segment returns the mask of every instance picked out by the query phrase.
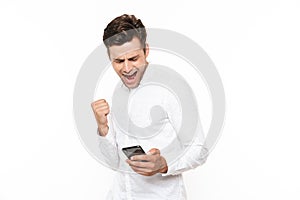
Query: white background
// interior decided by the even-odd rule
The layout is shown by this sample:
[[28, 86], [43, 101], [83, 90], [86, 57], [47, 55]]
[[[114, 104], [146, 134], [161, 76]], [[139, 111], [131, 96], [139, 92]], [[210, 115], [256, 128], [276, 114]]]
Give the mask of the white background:
[[84, 148], [77, 134], [73, 120], [72, 105], [74, 84], [82, 63], [101, 41], [103, 29], [113, 18], [124, 13], [134, 14], [140, 18], [147, 27], [170, 29], [186, 35], [201, 45], [213, 60], [222, 78], [226, 94], [227, 105], [226, 121], [220, 140], [204, 166], [185, 173], [185, 180], [189, 199], [194, 200], [230, 199], [235, 200], [246, 199], [300, 199], [300, 163], [299, 159], [300, 145], [300, 129], [298, 125], [300, 120], [299, 64], [300, 42], [300, 5], [299, 1], [286, 0], [218, 1], [178, 1], [172, 0], [151, 1], [131, 0], [97, 1], [26, 1], [0, 0], [0, 90], [1, 94], [0, 115], [0, 200], [23, 199], [37, 200], [70, 199], [76, 200], [87, 199], [91, 200], [103, 199], [111, 184], [112, 172], [98, 163]]

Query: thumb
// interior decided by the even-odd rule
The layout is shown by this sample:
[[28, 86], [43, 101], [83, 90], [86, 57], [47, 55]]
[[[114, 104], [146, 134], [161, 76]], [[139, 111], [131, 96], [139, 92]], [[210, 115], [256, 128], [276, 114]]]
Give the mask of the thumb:
[[160, 153], [159, 149], [155, 148], [153, 148], [149, 150], [147, 154], [155, 155], [156, 154], [160, 154]]

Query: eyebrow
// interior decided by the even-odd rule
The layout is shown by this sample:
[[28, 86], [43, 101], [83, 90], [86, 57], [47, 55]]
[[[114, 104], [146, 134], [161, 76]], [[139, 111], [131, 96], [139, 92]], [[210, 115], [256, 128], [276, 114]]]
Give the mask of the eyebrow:
[[[139, 55], [134, 55], [136, 56], [133, 56], [127, 59], [131, 61], [139, 57]], [[125, 59], [121, 59], [117, 58], [113, 60], [119, 62], [124, 62]]]

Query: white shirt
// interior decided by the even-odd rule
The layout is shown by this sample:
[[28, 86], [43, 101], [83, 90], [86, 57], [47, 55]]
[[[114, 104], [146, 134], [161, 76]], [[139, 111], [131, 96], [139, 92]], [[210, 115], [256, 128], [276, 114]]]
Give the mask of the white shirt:
[[[117, 172], [110, 191], [107, 196], [107, 199], [120, 200], [182, 200], [186, 199], [186, 194], [182, 176], [182, 172], [196, 167], [204, 163], [205, 159], [201, 154], [203, 146], [204, 138], [203, 132], [199, 123], [193, 142], [184, 146], [187, 150], [175, 161], [166, 159], [168, 166], [168, 172], [164, 174], [158, 174], [151, 176], [146, 176], [140, 175], [134, 172], [125, 161], [127, 158], [122, 151], [122, 148], [135, 145], [140, 145], [147, 152], [152, 148], [163, 149], [169, 145], [178, 143], [177, 134], [181, 124], [181, 113], [180, 102], [165, 88], [155, 85], [146, 85], [141, 82], [137, 88], [129, 90], [123, 85], [123, 89], [129, 91], [128, 107], [129, 116], [133, 123], [140, 127], [147, 127], [151, 122], [150, 111], [152, 106], [159, 105], [167, 112], [167, 117], [164, 122], [164, 126], [158, 134], [146, 138], [130, 135], [130, 126], [124, 130], [117, 125], [115, 114], [112, 110], [108, 118], [109, 128], [109, 132], [105, 137], [99, 136], [99, 147], [102, 157], [102, 161]], [[180, 145], [173, 147], [177, 149]]]

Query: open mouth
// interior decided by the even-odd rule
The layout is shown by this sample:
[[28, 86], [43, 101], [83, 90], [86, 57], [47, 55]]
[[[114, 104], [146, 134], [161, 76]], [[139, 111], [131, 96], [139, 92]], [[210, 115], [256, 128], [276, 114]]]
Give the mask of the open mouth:
[[137, 71], [131, 74], [123, 74], [123, 75], [126, 79], [130, 81], [134, 80], [135, 76], [136, 78]]

